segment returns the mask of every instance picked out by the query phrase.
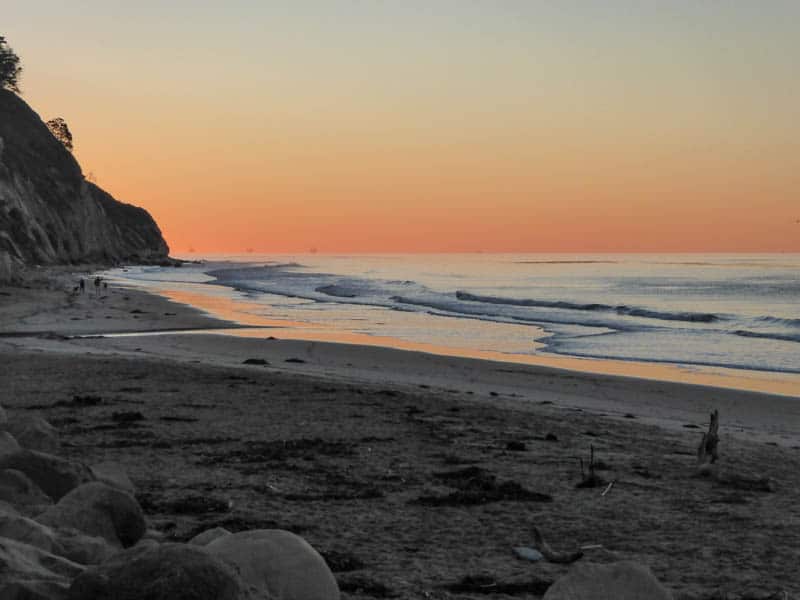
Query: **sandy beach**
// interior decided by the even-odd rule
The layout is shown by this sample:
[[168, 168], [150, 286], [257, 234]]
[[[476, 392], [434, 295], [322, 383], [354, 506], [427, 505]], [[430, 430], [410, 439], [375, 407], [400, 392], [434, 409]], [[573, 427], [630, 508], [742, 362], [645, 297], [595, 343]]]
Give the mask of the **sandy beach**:
[[[301, 534], [326, 557], [346, 597], [503, 598], [540, 596], [568, 567], [518, 559], [512, 549], [531, 545], [534, 525], [560, 550], [590, 546], [582, 560], [597, 562], [630, 559], [647, 565], [680, 598], [779, 598], [800, 593], [800, 401], [795, 397], [590, 373], [342, 343], [228, 335], [238, 326], [144, 291], [117, 288], [74, 294], [75, 273], [51, 270], [29, 277], [23, 287], [0, 287], [0, 403], [10, 412], [32, 410], [58, 427], [66, 455], [88, 461], [114, 460], [126, 466], [153, 528], [178, 541], [217, 524], [233, 530], [278, 526]], [[712, 408], [721, 413], [721, 458], [714, 477], [696, 477], [695, 450]], [[603, 486], [577, 489], [593, 446]]]

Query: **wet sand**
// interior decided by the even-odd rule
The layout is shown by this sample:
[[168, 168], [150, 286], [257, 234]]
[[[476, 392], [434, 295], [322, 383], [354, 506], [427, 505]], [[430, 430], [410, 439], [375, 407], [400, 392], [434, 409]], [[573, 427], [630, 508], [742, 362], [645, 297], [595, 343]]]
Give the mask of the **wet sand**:
[[[66, 454], [88, 461], [115, 460], [127, 466], [153, 527], [180, 541], [207, 527], [221, 525], [233, 530], [270, 526], [298, 531], [327, 556], [346, 597], [482, 598], [491, 590], [494, 597], [536, 597], [567, 567], [517, 559], [512, 548], [531, 545], [534, 524], [561, 550], [596, 544], [582, 560], [632, 559], [646, 564], [681, 598], [711, 598], [716, 593], [800, 593], [797, 569], [800, 540], [800, 414], [793, 398], [362, 346], [294, 340], [241, 338], [205, 333], [75, 339], [70, 336], [117, 332], [228, 328], [232, 325], [142, 291], [111, 289], [97, 297], [70, 295], [73, 275], [50, 273], [29, 280], [29, 288], [0, 288], [0, 402], [11, 411], [36, 411], [59, 427]], [[696, 478], [694, 451], [711, 407], [722, 414], [719, 478]], [[576, 488], [593, 446], [603, 487]], [[267, 361], [266, 365], [244, 365], [246, 358]]]

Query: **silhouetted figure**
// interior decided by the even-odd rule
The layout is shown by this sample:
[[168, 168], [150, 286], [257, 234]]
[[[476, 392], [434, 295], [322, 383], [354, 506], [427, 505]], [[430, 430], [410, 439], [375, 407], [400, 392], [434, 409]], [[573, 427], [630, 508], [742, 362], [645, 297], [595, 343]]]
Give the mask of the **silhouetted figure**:
[[80, 293], [83, 294], [85, 291], [85, 281], [82, 277], [79, 282]]
[[108, 284], [105, 280], [103, 283], [103, 287], [104, 291], [107, 291], [108, 287]]
[[94, 283], [96, 290], [96, 294], [99, 298], [101, 280], [102, 281], [100, 277], [96, 277], [94, 281]]

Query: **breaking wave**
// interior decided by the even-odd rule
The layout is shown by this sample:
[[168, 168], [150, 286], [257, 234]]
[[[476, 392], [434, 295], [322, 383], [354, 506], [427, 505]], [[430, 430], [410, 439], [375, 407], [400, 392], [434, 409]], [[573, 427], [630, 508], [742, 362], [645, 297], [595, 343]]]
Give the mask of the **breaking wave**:
[[477, 295], [462, 291], [456, 291], [456, 297], [460, 300], [493, 304], [528, 307], [553, 308], [569, 310], [607, 312], [622, 315], [672, 321], [683, 321], [697, 323], [711, 323], [719, 321], [722, 317], [712, 313], [680, 312], [670, 312], [658, 311], [637, 307], [632, 307], [625, 305], [611, 305], [599, 303], [577, 303], [566, 301], [554, 301], [530, 299], [519, 299]]

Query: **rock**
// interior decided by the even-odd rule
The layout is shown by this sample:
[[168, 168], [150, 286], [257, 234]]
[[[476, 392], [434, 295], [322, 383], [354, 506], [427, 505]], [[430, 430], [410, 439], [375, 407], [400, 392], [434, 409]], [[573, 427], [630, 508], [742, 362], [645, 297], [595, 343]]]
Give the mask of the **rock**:
[[2, 576], [0, 583], [0, 597], [4, 599], [12, 597], [12, 592], [20, 598], [29, 598], [21, 594], [20, 589], [30, 583], [43, 586], [48, 585], [53, 589], [67, 589], [70, 580], [77, 576], [83, 571], [83, 567], [77, 564], [30, 545], [6, 538], [0, 537], [0, 572]]
[[60, 583], [53, 581], [14, 581], [4, 584], [0, 584], [0, 597], [4, 600], [62, 600], [66, 599], [67, 587], [66, 583]]
[[[20, 449], [20, 445], [19, 444], [12, 434], [6, 431], [0, 431], [0, 456], [12, 453]], [[4, 424], [0, 424], [0, 428], [2, 428]]]
[[54, 454], [61, 448], [57, 438], [57, 431], [52, 425], [42, 418], [34, 415], [23, 415], [12, 418], [1, 427], [11, 434], [22, 448]]
[[118, 463], [107, 461], [90, 467], [92, 473], [97, 481], [103, 482], [112, 487], [115, 487], [133, 495], [135, 494], [135, 487], [122, 466]]
[[14, 515], [4, 514], [0, 516], [0, 538], [6, 538], [30, 545], [45, 551], [52, 553], [55, 545], [55, 534], [52, 529], [33, 520], [19, 515]]
[[673, 596], [655, 577], [649, 568], [630, 561], [623, 561], [609, 564], [578, 563], [563, 577], [557, 580], [547, 591], [543, 600], [584, 600], [588, 598], [595, 600], [672, 600]]
[[139, 543], [146, 539], [155, 541], [159, 543], [166, 541], [168, 537], [166, 533], [157, 529], [152, 528], [148, 528], [145, 533], [142, 539]]
[[0, 514], [0, 537], [17, 541], [67, 559], [73, 562], [84, 565], [97, 564], [105, 560], [119, 550], [101, 538], [88, 536], [74, 529], [62, 528], [51, 528], [34, 520], [20, 515]]
[[0, 470], [0, 501], [4, 501], [21, 509], [29, 515], [38, 514], [48, 506], [52, 504], [52, 500], [24, 473], [15, 469]]
[[20, 512], [12, 505], [4, 501], [0, 500], [0, 515], [10, 515], [19, 516]]
[[159, 546], [154, 543], [147, 543], [119, 553], [103, 564], [86, 570], [73, 581], [68, 594], [68, 600], [194, 600], [240, 600], [245, 598], [241, 582], [232, 568], [198, 547], [184, 544], [167, 544]]
[[261, 366], [269, 365], [269, 362], [267, 360], [258, 358], [249, 358], [244, 360], [242, 364], [251, 365], [263, 365]]
[[302, 538], [290, 532], [276, 529], [264, 529], [236, 533], [218, 538], [204, 547], [209, 553], [235, 566], [243, 581], [255, 596], [277, 600], [339, 600], [340, 594], [336, 580], [321, 555]]
[[217, 539], [224, 536], [231, 535], [231, 532], [224, 528], [220, 527], [216, 527], [202, 532], [190, 539], [187, 543], [191, 545], [204, 546]]
[[526, 560], [533, 562], [539, 561], [544, 559], [544, 556], [537, 550], [532, 548], [526, 547], [514, 547], [513, 550], [516, 556], [521, 559]]
[[48, 454], [25, 449], [21, 449], [10, 454], [0, 456], [0, 470], [11, 469], [21, 471], [53, 500], [57, 501], [71, 490], [83, 483], [94, 479], [88, 467], [82, 464]]
[[41, 523], [54, 527], [70, 527], [90, 536], [99, 536], [114, 546], [129, 547], [136, 543], [145, 533], [146, 527], [143, 512], [137, 501], [129, 494], [100, 482], [91, 482], [79, 486], [66, 495], [61, 500], [37, 518]]
[[112, 545], [101, 537], [90, 536], [71, 528], [55, 528], [56, 538], [53, 553], [83, 565], [94, 565], [102, 563], [119, 551], [118, 547]]

